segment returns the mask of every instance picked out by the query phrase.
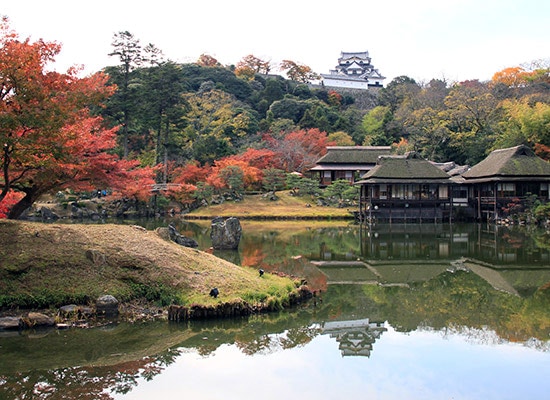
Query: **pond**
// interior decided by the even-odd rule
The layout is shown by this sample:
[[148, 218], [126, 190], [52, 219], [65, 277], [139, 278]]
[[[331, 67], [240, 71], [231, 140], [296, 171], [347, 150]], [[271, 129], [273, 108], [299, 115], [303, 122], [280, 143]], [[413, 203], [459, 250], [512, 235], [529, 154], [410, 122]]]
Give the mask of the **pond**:
[[[302, 306], [279, 313], [256, 315], [246, 319], [188, 322], [112, 323], [99, 328], [0, 333], [0, 398], [13, 399], [176, 399], [185, 398], [210, 399], [291, 399], [295, 398], [338, 399], [356, 397], [382, 399], [490, 399], [547, 398], [550, 390], [550, 237], [542, 231], [471, 224], [380, 225], [365, 228], [343, 222], [245, 222], [239, 251], [214, 253], [238, 264], [305, 277], [310, 286], [322, 294]], [[209, 222], [177, 222], [178, 231], [196, 239], [201, 249], [210, 249]]]

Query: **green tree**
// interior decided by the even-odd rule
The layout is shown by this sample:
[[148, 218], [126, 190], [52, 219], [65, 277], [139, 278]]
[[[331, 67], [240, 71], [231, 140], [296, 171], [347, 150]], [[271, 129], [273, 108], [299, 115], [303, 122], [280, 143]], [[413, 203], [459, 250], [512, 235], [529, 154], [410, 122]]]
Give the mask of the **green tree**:
[[416, 95], [421, 89], [414, 79], [404, 76], [400, 76], [393, 79], [386, 87], [381, 89], [378, 97], [380, 105], [389, 107], [391, 112], [395, 113], [400, 106], [404, 103], [415, 97]]
[[292, 120], [296, 125], [303, 118], [305, 111], [309, 108], [307, 103], [293, 98], [285, 98], [278, 101], [273, 102], [270, 107], [268, 111], [268, 118], [273, 121], [277, 119], [287, 119]]
[[238, 148], [238, 142], [248, 135], [256, 133], [258, 127], [255, 113], [245, 104], [237, 100], [229, 94], [221, 90], [208, 88], [197, 93], [189, 93], [184, 95], [186, 111], [183, 121], [186, 126], [181, 138], [182, 143], [196, 159], [204, 163], [211, 163], [228, 155], [235, 154]]
[[444, 152], [444, 148], [450, 137], [450, 133], [447, 127], [447, 122], [442, 113], [429, 107], [426, 107], [415, 110], [408, 114], [407, 118], [404, 122], [405, 127], [409, 133], [409, 138], [413, 148], [425, 158], [434, 161], [447, 161], [440, 158]]
[[338, 179], [340, 180], [333, 181], [330, 185], [325, 188], [324, 193], [326, 197], [334, 197], [339, 201], [343, 200], [343, 192], [349, 188], [350, 184], [349, 180], [342, 179]]
[[319, 181], [311, 179], [298, 174], [292, 173], [288, 173], [286, 179], [286, 186], [290, 189], [292, 194], [296, 196], [302, 196], [309, 195], [313, 197], [317, 196], [321, 193], [321, 189], [319, 187]]
[[118, 68], [120, 78], [119, 82], [115, 82], [119, 86], [119, 90], [111, 100], [111, 104], [117, 104], [119, 110], [122, 114], [121, 129], [123, 138], [122, 140], [123, 154], [124, 158], [128, 158], [129, 149], [128, 142], [130, 119], [130, 114], [133, 107], [133, 103], [138, 100], [131, 94], [135, 93], [130, 89], [130, 79], [132, 71], [142, 63], [143, 59], [142, 52], [142, 48], [139, 41], [134, 35], [127, 31], [120, 31], [114, 35], [112, 44], [113, 50], [108, 56], [118, 56], [121, 64]]
[[166, 183], [168, 173], [167, 168], [170, 157], [170, 150], [176, 151], [176, 146], [174, 134], [184, 128], [185, 122], [182, 118], [186, 110], [185, 98], [181, 95], [185, 85], [181, 71], [177, 64], [170, 61], [161, 61], [157, 64], [144, 71], [143, 98], [146, 100], [141, 117], [149, 119], [143, 123], [149, 129], [156, 131], [155, 147], [156, 163], [164, 165], [162, 176], [162, 182]]
[[498, 148], [509, 147], [524, 144], [532, 147], [536, 144], [550, 146], [550, 104], [539, 102], [533, 104], [530, 100], [530, 95], [518, 100], [512, 99], [505, 100], [501, 104], [504, 113], [504, 117], [499, 124], [498, 129], [499, 133], [494, 144], [494, 148]]
[[221, 170], [219, 174], [221, 179], [225, 184], [229, 191], [235, 198], [240, 199], [244, 194], [244, 174], [243, 170], [239, 166], [233, 165], [229, 165]]
[[397, 141], [390, 130], [389, 123], [392, 119], [392, 115], [389, 106], [377, 106], [368, 112], [363, 119], [362, 124], [363, 128], [366, 133], [363, 143], [363, 145], [374, 146], [387, 146]]
[[205, 183], [206, 182], [198, 182], [196, 186], [196, 190], [193, 193], [193, 197], [200, 202], [206, 202], [208, 205], [214, 193], [214, 187]]
[[286, 181], [286, 173], [282, 170], [274, 168], [269, 168], [264, 170], [263, 169], [263, 174], [262, 185], [264, 190], [274, 192], [284, 189]]

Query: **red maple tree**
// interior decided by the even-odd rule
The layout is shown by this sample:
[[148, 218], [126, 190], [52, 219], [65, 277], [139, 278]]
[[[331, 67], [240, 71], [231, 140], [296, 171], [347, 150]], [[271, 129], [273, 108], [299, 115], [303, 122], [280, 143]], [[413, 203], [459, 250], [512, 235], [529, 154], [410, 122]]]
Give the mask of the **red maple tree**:
[[[0, 165], [2, 172], [0, 179], [0, 203], [5, 205], [8, 194], [13, 191], [23, 195], [7, 212], [8, 218], [16, 218], [42, 195], [51, 191], [67, 188], [82, 190], [106, 186], [144, 198], [151, 189], [143, 185], [153, 184], [151, 169], [138, 169], [138, 162], [124, 161], [108, 151], [115, 147], [116, 128], [105, 128], [102, 118], [92, 116], [90, 108], [101, 106], [102, 101], [112, 94], [115, 88], [107, 85], [107, 75], [100, 73], [83, 78], [78, 77], [79, 70], [71, 67], [66, 74], [47, 70], [46, 66], [52, 62], [61, 49], [60, 44], [39, 40], [33, 43], [28, 39], [20, 40], [18, 35], [10, 29], [8, 19], [4, 16], [0, 22], [0, 142], [2, 146]], [[138, 190], [132, 184], [140, 181]]]
[[317, 160], [326, 153], [326, 147], [335, 145], [335, 142], [329, 141], [326, 132], [321, 131], [317, 128], [303, 129], [290, 132], [283, 137], [282, 139], [278, 140], [269, 135], [264, 135], [264, 140], [270, 150], [275, 153], [272, 167], [276, 168], [289, 172], [297, 172], [304, 173], [315, 165]]

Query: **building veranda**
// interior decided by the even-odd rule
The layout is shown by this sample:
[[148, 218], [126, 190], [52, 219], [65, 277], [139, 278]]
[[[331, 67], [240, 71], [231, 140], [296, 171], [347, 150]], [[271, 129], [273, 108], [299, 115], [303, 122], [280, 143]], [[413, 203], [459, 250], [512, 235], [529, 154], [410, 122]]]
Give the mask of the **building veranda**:
[[452, 201], [451, 190], [453, 183], [450, 176], [444, 171], [421, 157], [415, 151], [401, 156], [383, 156], [379, 158], [378, 164], [367, 173], [357, 183], [360, 187], [359, 218], [361, 222], [384, 221], [440, 221], [451, 218]]
[[543, 204], [550, 201], [550, 163], [540, 158], [527, 146], [521, 145], [491, 152], [484, 160], [470, 168], [456, 168], [452, 172], [445, 168], [445, 164], [439, 164], [423, 159], [418, 153], [412, 152], [402, 155], [380, 155], [375, 166], [371, 167], [355, 184], [360, 186], [358, 219], [362, 222], [408, 222], [470, 220], [498, 221], [508, 217], [512, 213], [537, 202]]
[[535, 155], [531, 149], [524, 145], [496, 150], [492, 152], [482, 161], [474, 166], [462, 175], [460, 184], [468, 188], [469, 197], [477, 220], [498, 220], [536, 201], [543, 203], [549, 202], [550, 172], [550, 163]]

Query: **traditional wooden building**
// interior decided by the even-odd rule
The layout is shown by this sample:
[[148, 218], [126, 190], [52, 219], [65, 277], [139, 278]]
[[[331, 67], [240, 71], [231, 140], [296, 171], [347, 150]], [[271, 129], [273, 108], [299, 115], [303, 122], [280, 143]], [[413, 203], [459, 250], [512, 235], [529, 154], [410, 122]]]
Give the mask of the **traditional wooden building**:
[[439, 221], [451, 218], [452, 202], [451, 188], [453, 183], [450, 175], [432, 163], [424, 159], [414, 151], [402, 156], [384, 156], [379, 158], [377, 165], [364, 175], [356, 184], [361, 185], [360, 194], [359, 218], [362, 222], [383, 221], [396, 222], [419, 221]]
[[506, 217], [509, 211], [515, 207], [521, 206], [527, 201], [536, 199], [542, 202], [549, 202], [550, 170], [550, 163], [535, 155], [529, 147], [521, 145], [492, 151], [484, 160], [474, 166], [462, 175], [461, 186], [468, 187], [470, 202], [475, 211], [476, 217], [481, 220], [491, 220]]
[[325, 155], [317, 161], [316, 166], [309, 171], [314, 175], [317, 175], [321, 186], [326, 186], [337, 180], [345, 179], [352, 183], [358, 178], [373, 168], [376, 164], [379, 156], [385, 156], [390, 154], [391, 150], [391, 146], [329, 146]]
[[379, 71], [371, 64], [371, 59], [367, 50], [363, 52], [341, 52], [341, 56], [338, 60], [338, 65], [328, 74], [321, 74], [323, 85], [329, 87], [334, 87], [356, 89], [362, 89], [366, 90], [374, 88], [381, 88], [385, 77], [381, 75]]

